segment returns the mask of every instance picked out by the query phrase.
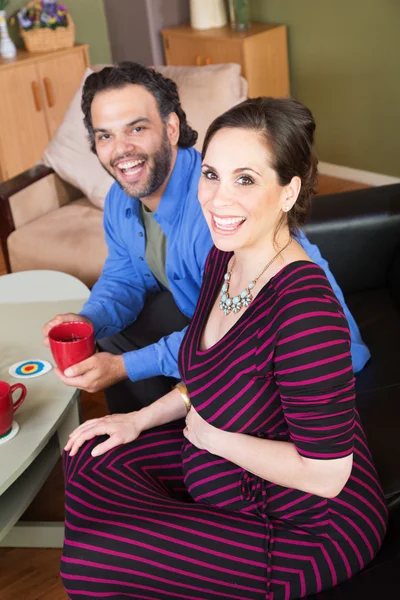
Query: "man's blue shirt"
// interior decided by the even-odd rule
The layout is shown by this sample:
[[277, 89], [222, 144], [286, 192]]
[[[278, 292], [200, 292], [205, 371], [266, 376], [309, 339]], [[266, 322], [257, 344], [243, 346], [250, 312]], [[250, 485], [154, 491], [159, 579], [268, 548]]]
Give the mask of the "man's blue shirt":
[[[114, 183], [106, 198], [104, 213], [104, 225], [108, 254], [102, 273], [81, 313], [92, 320], [97, 339], [120, 332], [133, 323], [143, 308], [147, 294], [157, 293], [163, 289], [150, 271], [145, 258], [145, 232], [140, 217], [140, 200], [130, 198], [121, 188], [118, 183]], [[179, 149], [173, 171], [154, 217], [161, 227], [167, 238], [166, 273], [174, 299], [180, 310], [188, 317], [192, 317], [198, 300], [206, 258], [212, 245], [212, 240], [197, 197], [198, 183], [201, 172], [201, 158], [199, 153], [192, 149]], [[134, 381], [160, 375], [179, 377], [177, 361], [179, 348], [186, 329], [173, 333], [144, 348], [125, 353], [123, 357], [128, 377]], [[301, 233], [300, 242], [311, 259], [323, 268], [338, 299], [342, 305], [349, 324], [352, 343], [351, 347], [354, 371], [360, 371], [371, 355], [363, 343], [357, 326], [344, 301], [343, 295], [318, 248], [310, 243], [305, 235]]]

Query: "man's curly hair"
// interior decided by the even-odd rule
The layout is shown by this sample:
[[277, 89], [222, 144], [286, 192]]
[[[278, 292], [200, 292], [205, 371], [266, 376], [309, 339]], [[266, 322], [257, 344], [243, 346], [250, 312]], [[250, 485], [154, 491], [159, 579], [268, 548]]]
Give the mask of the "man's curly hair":
[[198, 134], [188, 125], [186, 115], [181, 106], [177, 87], [175, 82], [152, 69], [133, 62], [125, 61], [116, 65], [104, 68], [100, 71], [92, 74], [87, 78], [84, 85], [81, 104], [84, 115], [84, 123], [88, 132], [91, 151], [96, 154], [94, 130], [91, 115], [91, 106], [94, 98], [97, 93], [107, 90], [122, 88], [127, 85], [132, 84], [141, 85], [152, 94], [157, 103], [161, 118], [164, 123], [170, 113], [175, 112], [179, 118], [180, 126], [180, 133], [178, 143], [178, 147], [187, 148], [193, 146], [196, 142]]

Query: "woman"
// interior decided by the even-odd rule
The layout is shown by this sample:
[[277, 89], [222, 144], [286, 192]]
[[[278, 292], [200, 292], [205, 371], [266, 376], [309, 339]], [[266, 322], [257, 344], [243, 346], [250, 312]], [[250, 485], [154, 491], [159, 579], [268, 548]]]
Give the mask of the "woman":
[[[333, 586], [359, 572], [377, 553], [385, 533], [387, 517], [383, 496], [354, 404], [355, 397], [348, 328], [343, 312], [322, 270], [311, 261], [294, 237], [306, 213], [317, 175], [313, 141], [315, 125], [310, 111], [295, 100], [262, 98], [245, 101], [215, 120], [208, 130], [204, 144], [199, 198], [215, 244], [208, 258], [199, 303], [180, 350], [180, 368], [185, 387], [179, 386], [154, 404], [135, 413], [112, 416], [84, 423], [72, 434], [66, 448], [66, 535], [61, 574], [71, 600], [85, 597], [219, 599], [297, 599]], [[109, 435], [99, 445], [96, 435]]]

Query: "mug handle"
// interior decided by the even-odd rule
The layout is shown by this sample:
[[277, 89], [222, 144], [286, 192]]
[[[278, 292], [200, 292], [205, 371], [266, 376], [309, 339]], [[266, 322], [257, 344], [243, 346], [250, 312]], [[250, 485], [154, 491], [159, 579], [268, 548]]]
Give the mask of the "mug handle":
[[27, 388], [22, 383], [17, 383], [11, 386], [10, 385], [11, 395], [13, 395], [14, 391], [20, 388], [21, 392], [19, 399], [15, 402], [13, 400], [13, 412], [15, 412], [20, 406], [24, 400], [26, 396], [27, 392]]

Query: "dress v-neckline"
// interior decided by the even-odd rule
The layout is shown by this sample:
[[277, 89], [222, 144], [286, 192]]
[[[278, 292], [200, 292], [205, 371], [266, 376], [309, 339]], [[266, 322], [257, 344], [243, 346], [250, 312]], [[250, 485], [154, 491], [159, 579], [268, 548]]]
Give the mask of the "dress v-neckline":
[[[269, 288], [272, 282], [274, 282], [290, 267], [299, 263], [314, 264], [312, 261], [301, 259], [292, 262], [284, 266], [263, 285], [260, 290], [250, 304], [244, 311], [239, 318], [228, 330], [221, 338], [208, 348], [204, 349], [201, 348], [204, 330], [212, 309], [222, 286], [222, 281], [215, 282], [210, 304], [204, 314], [204, 323], [198, 333], [195, 347], [197, 355], [204, 355], [218, 348], [222, 342], [226, 342], [227, 338], [231, 336], [244, 319], [246, 317], [247, 319], [257, 305], [259, 300]], [[226, 273], [226, 268], [233, 253], [227, 253], [227, 259], [224, 268]]]

